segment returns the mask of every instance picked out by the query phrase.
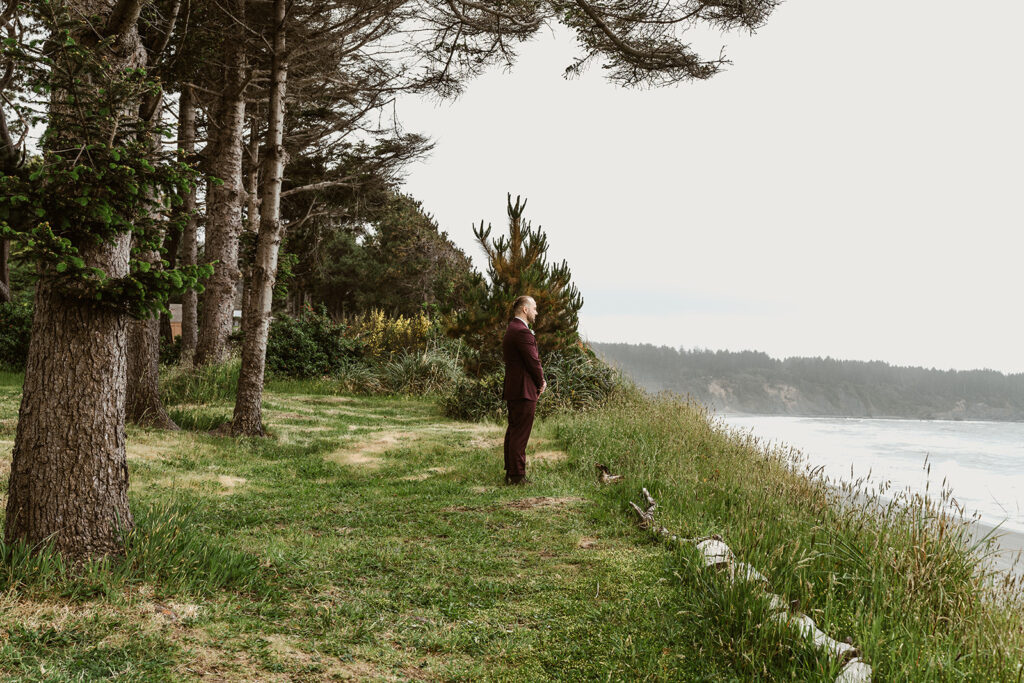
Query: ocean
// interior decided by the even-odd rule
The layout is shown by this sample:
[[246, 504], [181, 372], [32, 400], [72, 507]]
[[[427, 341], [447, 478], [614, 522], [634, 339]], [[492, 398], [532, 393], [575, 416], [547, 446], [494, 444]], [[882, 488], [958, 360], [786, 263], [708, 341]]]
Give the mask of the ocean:
[[979, 513], [983, 523], [1024, 534], [1024, 423], [975, 421], [925, 421], [921, 420], [718, 415], [720, 419], [733, 428], [752, 433], [763, 440], [799, 449], [812, 467], [823, 466], [825, 475], [833, 481], [851, 481], [871, 475], [869, 483], [891, 482], [893, 491], [907, 489], [937, 498], [943, 485], [950, 488], [954, 499], [970, 514]]

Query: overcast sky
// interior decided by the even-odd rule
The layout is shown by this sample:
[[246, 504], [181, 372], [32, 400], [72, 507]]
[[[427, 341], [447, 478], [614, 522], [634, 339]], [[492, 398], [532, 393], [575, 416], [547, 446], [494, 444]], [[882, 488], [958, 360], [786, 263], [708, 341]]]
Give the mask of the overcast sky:
[[774, 356], [827, 356], [944, 368], [1024, 371], [1024, 207], [1024, 43], [1019, 37], [1024, 5], [1020, 0], [984, 0], [968, 4], [943, 0], [789, 0], [757, 35], [701, 36], [710, 57], [724, 44], [734, 65], [709, 81], [660, 90], [623, 90], [603, 81], [598, 67], [577, 81], [560, 77], [576, 51], [571, 35], [549, 33], [528, 45], [510, 74], [498, 69], [474, 81], [454, 104], [403, 99], [398, 110], [406, 128], [431, 135], [438, 145], [427, 161], [411, 166], [406, 185], [480, 268], [483, 262], [471, 225], [483, 219], [505, 229], [505, 193], [528, 197], [527, 217], [547, 230], [553, 258], [568, 260], [584, 299], [581, 330], [592, 341], [646, 342], [677, 347], [764, 351]]

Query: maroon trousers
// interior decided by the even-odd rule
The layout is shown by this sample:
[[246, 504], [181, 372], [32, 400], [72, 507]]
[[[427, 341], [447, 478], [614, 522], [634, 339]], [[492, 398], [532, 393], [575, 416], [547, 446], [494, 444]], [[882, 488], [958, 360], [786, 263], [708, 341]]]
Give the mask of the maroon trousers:
[[508, 412], [508, 427], [506, 431], [504, 442], [504, 456], [506, 475], [510, 477], [520, 477], [525, 475], [526, 459], [526, 447], [532, 430], [537, 402], [536, 400], [523, 399], [507, 400]]

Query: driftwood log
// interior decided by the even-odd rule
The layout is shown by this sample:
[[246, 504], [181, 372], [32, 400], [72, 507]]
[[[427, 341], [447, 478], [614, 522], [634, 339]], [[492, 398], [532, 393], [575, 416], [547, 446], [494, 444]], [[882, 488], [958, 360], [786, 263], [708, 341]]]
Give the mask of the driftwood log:
[[596, 467], [598, 473], [597, 475], [599, 483], [604, 484], [617, 483], [624, 479], [623, 475], [612, 475], [609, 470], [608, 467], [602, 464], [597, 464]]
[[[826, 651], [844, 665], [834, 683], [872, 683], [872, 668], [863, 660], [860, 651], [850, 643], [837, 641], [820, 630], [811, 617], [801, 613], [795, 606], [776, 594], [767, 591], [765, 595], [772, 620], [790, 626], [801, 636], [810, 640], [818, 649]], [[646, 488], [642, 488], [642, 493], [646, 507], [642, 508], [630, 500], [630, 505], [637, 514], [639, 526], [670, 543], [683, 543], [693, 545], [701, 554], [704, 566], [728, 573], [730, 580], [757, 583], [767, 588], [768, 579], [751, 565], [736, 560], [734, 553], [719, 535], [691, 538], [679, 537], [657, 523], [654, 516], [657, 504]], [[620, 482], [622, 475], [611, 475], [603, 465], [598, 465], [600, 483]]]

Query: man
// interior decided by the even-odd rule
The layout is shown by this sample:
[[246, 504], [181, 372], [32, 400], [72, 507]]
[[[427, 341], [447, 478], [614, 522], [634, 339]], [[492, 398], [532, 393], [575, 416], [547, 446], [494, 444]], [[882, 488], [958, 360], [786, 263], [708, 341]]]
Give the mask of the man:
[[505, 366], [505, 375], [503, 397], [508, 407], [508, 425], [504, 442], [504, 454], [506, 475], [505, 484], [516, 485], [528, 483], [525, 474], [526, 457], [525, 452], [532, 428], [538, 396], [546, 390], [546, 386], [535, 337], [530, 327], [537, 317], [537, 305], [533, 298], [528, 296], [519, 296], [513, 304], [512, 317], [503, 340], [503, 354]]

